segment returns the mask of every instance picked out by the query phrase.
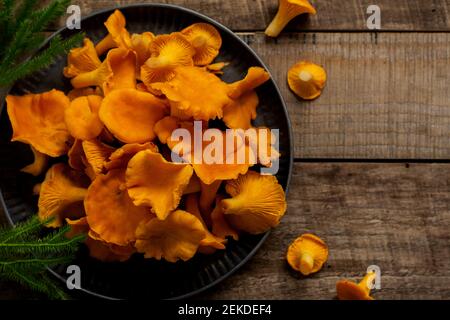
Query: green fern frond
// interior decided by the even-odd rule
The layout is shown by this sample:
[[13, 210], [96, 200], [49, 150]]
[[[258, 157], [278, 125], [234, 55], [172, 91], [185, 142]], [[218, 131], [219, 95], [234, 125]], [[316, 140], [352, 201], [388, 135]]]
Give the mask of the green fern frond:
[[50, 65], [57, 57], [67, 53], [72, 48], [81, 43], [84, 35], [80, 33], [75, 35], [68, 39], [63, 41], [59, 36], [54, 37], [46, 50], [33, 58], [17, 66], [7, 68], [3, 66], [0, 67], [0, 87], [6, 85], [37, 71]]

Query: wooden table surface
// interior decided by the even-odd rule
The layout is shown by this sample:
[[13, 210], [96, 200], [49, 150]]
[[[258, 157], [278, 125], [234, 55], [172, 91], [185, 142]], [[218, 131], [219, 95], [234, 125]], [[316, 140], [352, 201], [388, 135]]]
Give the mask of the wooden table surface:
[[[160, 0], [194, 9], [219, 21], [240, 35], [268, 65], [287, 103], [294, 131], [295, 161], [288, 199], [288, 212], [279, 227], [275, 229], [253, 259], [231, 277], [198, 297], [204, 299], [331, 299], [335, 297], [335, 282], [341, 278], [360, 279], [369, 265], [378, 265], [381, 269], [381, 289], [373, 291], [375, 299], [450, 299], [450, 0], [311, 0], [319, 13], [315, 16], [302, 16], [292, 21], [278, 39], [268, 39], [262, 33], [276, 12], [278, 0]], [[328, 262], [320, 272], [308, 278], [298, 276], [285, 265], [285, 251], [291, 241], [304, 232], [314, 232], [326, 241], [330, 250]], [[323, 65], [328, 73], [327, 87], [320, 98], [311, 102], [299, 101], [287, 88], [286, 71], [298, 59], [307, 59]], [[138, 2], [129, 0], [80, 0], [73, 3], [80, 5], [83, 15], [104, 8]], [[372, 3], [381, 7], [381, 31], [374, 33], [366, 28], [366, 9]], [[34, 297], [11, 284], [0, 283], [0, 298]]]

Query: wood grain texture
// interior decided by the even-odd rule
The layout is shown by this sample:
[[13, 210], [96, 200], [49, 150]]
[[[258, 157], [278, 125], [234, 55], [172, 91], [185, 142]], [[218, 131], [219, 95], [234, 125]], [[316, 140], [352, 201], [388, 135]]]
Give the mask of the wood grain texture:
[[[321, 164], [298, 164], [294, 165], [294, 174], [288, 199], [288, 210], [279, 227], [275, 229], [253, 259], [234, 275], [199, 297], [203, 299], [331, 299], [335, 298], [335, 282], [343, 278], [360, 280], [368, 266], [374, 264], [381, 268], [381, 290], [375, 290], [373, 296], [378, 299], [450, 299], [450, 165], [444, 164]], [[327, 242], [329, 249], [329, 260], [320, 272], [308, 278], [302, 277], [290, 270], [285, 261], [285, 252], [291, 241], [301, 234], [308, 232], [315, 233]]]
[[[268, 39], [261, 33], [247, 33], [240, 36], [253, 48], [268, 65], [287, 102], [294, 132], [295, 158], [344, 158], [403, 159], [450, 159], [450, 46], [450, 33], [383, 33], [379, 34], [357, 33], [295, 33], [284, 35], [276, 40]], [[289, 91], [286, 81], [286, 73], [290, 66], [303, 58], [325, 66], [328, 76], [327, 85], [321, 97], [311, 102], [300, 101]]]
[[[450, 0], [436, 0], [432, 1], [414, 0], [379, 0], [375, 1], [369, 0], [355, 0], [351, 1], [333, 0], [322, 1], [318, 0], [311, 0], [312, 4], [316, 7], [318, 14], [314, 16], [303, 15], [294, 19], [288, 26], [286, 30], [322, 30], [326, 31], [335, 30], [348, 30], [367, 31], [366, 22], [368, 16], [366, 12], [368, 6], [372, 4], [379, 4], [382, 14], [382, 30], [411, 31], [450, 31]], [[166, 3], [180, 5], [207, 15], [236, 31], [249, 30], [264, 30], [275, 15], [278, 7], [278, 0], [180, 0], [143, 0], [139, 1], [129, 0], [78, 0], [73, 2], [81, 7], [83, 14], [107, 8], [138, 3]]]

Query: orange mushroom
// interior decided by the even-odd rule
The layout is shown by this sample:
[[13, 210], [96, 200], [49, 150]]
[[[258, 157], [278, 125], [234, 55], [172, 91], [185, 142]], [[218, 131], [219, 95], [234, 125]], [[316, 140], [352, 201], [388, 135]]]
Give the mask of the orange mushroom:
[[215, 27], [207, 23], [196, 23], [182, 30], [181, 32], [191, 44], [195, 51], [193, 58], [194, 64], [197, 65], [202, 66], [210, 64], [217, 56], [219, 54], [219, 50], [222, 44], [222, 40], [220, 34]]
[[44, 221], [51, 217], [54, 218], [47, 226], [52, 227], [60, 227], [65, 218], [69, 216], [69, 212], [68, 207], [76, 203], [82, 203], [86, 195], [87, 191], [85, 181], [80, 178], [79, 174], [70, 169], [67, 165], [60, 163], [52, 166], [48, 171], [40, 188], [38, 204], [38, 215], [41, 221]]
[[290, 21], [297, 16], [304, 13], [316, 14], [315, 8], [310, 4], [308, 0], [279, 0], [279, 6], [278, 11], [276, 15], [270, 24], [265, 31], [265, 35], [272, 37], [277, 37], [284, 28], [288, 23]]
[[108, 31], [108, 35], [99, 42], [95, 47], [96, 51], [99, 56], [101, 55], [110, 49], [118, 47], [130, 48], [131, 44], [130, 36], [126, 28], [126, 20], [123, 14], [119, 10], [115, 10], [113, 14], [111, 14], [105, 23], [104, 23]]
[[33, 153], [34, 159], [33, 163], [30, 164], [21, 169], [21, 173], [22, 172], [28, 173], [34, 176], [38, 176], [43, 173], [46, 168], [47, 168], [48, 162], [48, 156], [38, 151], [33, 147], [31, 145], [31, 149]]
[[100, 109], [99, 115], [101, 120], [112, 134], [118, 139], [126, 143], [142, 143], [150, 141], [155, 138], [155, 134], [153, 130], [155, 123], [164, 117], [166, 106], [158, 99], [151, 94], [133, 89], [120, 89], [112, 92], [104, 99]]
[[278, 225], [286, 210], [286, 204], [285, 195], [283, 189], [279, 184], [275, 176], [267, 175], [261, 175], [253, 171], [249, 171], [246, 175], [241, 175], [238, 179], [227, 181], [226, 186], [226, 191], [232, 198], [221, 200], [221, 206], [227, 219], [234, 228], [253, 234], [257, 234], [265, 232]]
[[[133, 34], [131, 37], [131, 47], [135, 52], [137, 56], [137, 65], [139, 69], [151, 56], [151, 52], [150, 48], [151, 44], [155, 38], [154, 34], [150, 32], [145, 32], [141, 34]], [[140, 77], [139, 73], [138, 74]]]
[[65, 77], [71, 78], [83, 73], [92, 71], [98, 68], [101, 64], [100, 60], [93, 44], [88, 38], [84, 38], [83, 47], [71, 49], [70, 53], [68, 55], [68, 60], [67, 67], [65, 67], [63, 72]]
[[270, 79], [269, 73], [260, 67], [249, 67], [247, 74], [243, 79], [230, 84], [229, 85], [229, 92], [228, 94], [230, 98], [235, 99], [239, 98], [244, 94], [258, 87]]
[[193, 174], [190, 179], [189, 183], [185, 189], [183, 193], [184, 195], [194, 193], [200, 192], [201, 190], [200, 181], [196, 174]]
[[110, 156], [116, 149], [103, 143], [99, 141], [94, 139], [95, 140], [86, 140], [82, 142], [82, 146], [87, 164], [91, 167], [95, 176], [103, 172], [105, 168], [104, 165], [106, 161]]
[[103, 90], [106, 96], [113, 90], [120, 89], [127, 89], [125, 88], [136, 89], [136, 74], [137, 70], [136, 65], [136, 54], [132, 50], [128, 50], [120, 48], [118, 48], [110, 51], [108, 55], [112, 71], [112, 75], [103, 85]]
[[311, 100], [317, 98], [321, 93], [325, 85], [327, 77], [325, 70], [320, 66], [310, 62], [304, 61], [300, 61], [290, 68], [288, 74], [288, 84], [291, 90], [297, 95], [302, 98], [306, 100]]
[[193, 169], [190, 165], [167, 162], [161, 154], [153, 152], [149, 150], [139, 151], [128, 163], [126, 174], [126, 184], [129, 194], [135, 205], [140, 206], [149, 206], [159, 219], [165, 220], [169, 213], [177, 208], [184, 191], [188, 184], [193, 173]]
[[289, 246], [286, 257], [289, 264], [293, 269], [300, 272], [305, 276], [319, 271], [327, 260], [328, 256], [328, 248], [324, 241], [318, 237], [312, 234], [304, 234], [299, 237]]
[[158, 260], [164, 259], [170, 262], [175, 262], [180, 259], [186, 261], [192, 258], [195, 254], [200, 244], [201, 240], [205, 237], [205, 233], [203, 225], [194, 215], [182, 210], [176, 210], [168, 215], [165, 220], [153, 219], [147, 222], [141, 223], [136, 231], [136, 235], [137, 239], [135, 245], [138, 252], [142, 252], [146, 258], [154, 258]]
[[225, 107], [223, 111], [223, 120], [227, 127], [233, 129], [242, 129], [246, 130], [252, 127], [251, 121], [256, 119], [257, 114], [256, 109], [259, 103], [259, 98], [254, 90], [250, 90], [242, 95], [238, 98]]
[[224, 243], [226, 243], [226, 239], [213, 235], [209, 230], [200, 212], [198, 200], [198, 194], [190, 194], [186, 196], [185, 206], [187, 211], [193, 215], [201, 222], [205, 232], [205, 237], [201, 240], [199, 249], [198, 249], [200, 253], [210, 254], [214, 252], [218, 249], [221, 250], [225, 249]]
[[123, 146], [117, 149], [110, 155], [108, 160], [104, 163], [104, 167], [108, 170], [116, 169], [121, 168], [126, 168], [130, 159], [137, 153], [144, 150], [150, 150], [156, 153], [158, 152], [158, 148], [155, 144], [151, 142], [140, 144], [136, 143], [123, 145]]
[[97, 95], [88, 95], [90, 96], [85, 96], [74, 99], [65, 110], [65, 122], [68, 130], [74, 138], [82, 140], [90, 140], [96, 138], [102, 131], [104, 126], [99, 117], [98, 114], [103, 98]]
[[12, 141], [18, 141], [29, 144], [34, 147], [37, 151], [52, 157], [57, 157], [66, 153], [69, 149], [71, 138], [64, 121], [64, 113], [70, 102], [63, 92], [56, 90], [52, 90], [41, 94], [29, 94], [22, 96], [16, 96], [8, 95], [6, 99], [7, 103], [7, 110], [13, 131]]
[[125, 170], [117, 169], [109, 171], [106, 175], [98, 175], [89, 188], [84, 203], [88, 222], [92, 230], [102, 239], [107, 242], [123, 246], [128, 245], [136, 240], [135, 231], [140, 223], [150, 220], [153, 216], [149, 208], [135, 206], [129, 196], [125, 186]]
[[220, 80], [218, 77], [198, 67], [179, 67], [175, 69], [175, 75], [170, 81], [152, 84], [152, 88], [159, 90], [169, 99], [172, 110], [172, 115], [183, 119], [208, 120], [218, 118], [222, 118], [223, 112], [223, 108], [229, 104], [231, 100], [228, 96], [228, 85]]
[[205, 66], [205, 69], [208, 71], [217, 75], [220, 75], [224, 73], [222, 69], [229, 65], [229, 62], [218, 62], [216, 63], [210, 64]]
[[92, 86], [100, 86], [106, 95], [114, 89], [136, 88], [136, 54], [131, 50], [123, 48], [116, 48], [109, 51], [107, 57], [99, 67], [92, 71], [80, 74], [77, 76], [71, 79], [71, 83], [74, 88], [82, 88]]
[[357, 284], [351, 281], [347, 280], [342, 280], [338, 281], [336, 285], [337, 295], [339, 300], [374, 300], [374, 298], [370, 296], [371, 286], [375, 280], [376, 276], [375, 272], [368, 272], [362, 280], [362, 281]]
[[237, 231], [232, 228], [229, 224], [226, 219], [220, 203], [224, 198], [222, 195], [218, 195], [216, 198], [215, 206], [211, 214], [212, 233], [217, 237], [227, 239], [225, 238], [230, 237], [235, 240], [239, 240], [239, 235]]
[[192, 66], [194, 62], [192, 58], [195, 52], [193, 47], [185, 37], [179, 33], [173, 33], [168, 35], [160, 35], [154, 39], [150, 46], [151, 56], [141, 67], [141, 79], [146, 86], [150, 88], [152, 83], [168, 81], [175, 76], [175, 68], [181, 66]]

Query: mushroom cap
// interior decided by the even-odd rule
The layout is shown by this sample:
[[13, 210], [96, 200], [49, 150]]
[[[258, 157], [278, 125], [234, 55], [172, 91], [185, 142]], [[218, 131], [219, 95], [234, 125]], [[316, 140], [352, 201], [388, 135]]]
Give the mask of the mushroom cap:
[[154, 258], [158, 260], [164, 259], [170, 262], [175, 262], [180, 259], [186, 261], [194, 256], [199, 246], [201, 241], [205, 236], [204, 228], [201, 222], [194, 215], [182, 210], [176, 210], [168, 215], [165, 220], [153, 219], [147, 222], [140, 224], [136, 232], [137, 239], [135, 245], [138, 252], [144, 253], [146, 258]]
[[[193, 161], [192, 165], [196, 174], [204, 184], [211, 184], [218, 180], [225, 180], [236, 179], [240, 175], [246, 174], [250, 166], [254, 164], [251, 159], [253, 154], [248, 146], [244, 145], [235, 149], [235, 152], [227, 155], [224, 147], [223, 163], [213, 163], [209, 164], [204, 161], [202, 162]], [[241, 164], [238, 159], [240, 153], [245, 156], [245, 160]], [[203, 148], [203, 152], [205, 152], [205, 145]], [[226, 158], [232, 159], [229, 162]]]
[[321, 93], [325, 85], [327, 77], [325, 70], [320, 66], [310, 62], [304, 61], [300, 61], [291, 67], [288, 72], [288, 83], [291, 90], [297, 95], [302, 98], [306, 100], [311, 100], [317, 98]]
[[280, 220], [284, 214], [287, 206], [283, 189], [279, 184], [275, 176], [267, 175], [262, 175], [250, 170], [247, 174], [239, 176], [237, 179], [226, 182], [226, 191], [232, 198], [222, 200], [221, 205], [228, 222], [236, 229], [253, 234], [257, 234], [262, 233], [279, 224]]
[[222, 40], [220, 34], [215, 27], [210, 24], [206, 23], [196, 23], [182, 30], [181, 32], [191, 44], [195, 48], [195, 53], [193, 59], [195, 65], [207, 65], [211, 63], [217, 56], [219, 54], [219, 50], [222, 44]]
[[372, 272], [368, 272], [359, 284], [357, 284], [349, 280], [342, 280], [338, 281], [336, 285], [337, 295], [339, 300], [374, 300], [374, 298], [370, 296], [370, 289], [368, 283], [373, 281], [376, 275]]
[[235, 99], [239, 98], [244, 94], [258, 87], [270, 79], [270, 75], [267, 71], [260, 67], [250, 67], [244, 79], [235, 82], [228, 85], [229, 87], [229, 92], [228, 94], [230, 98]]
[[85, 96], [79, 97], [71, 101], [70, 105], [65, 110], [65, 122], [68, 130], [74, 138], [82, 140], [90, 140], [96, 138], [102, 131], [104, 126], [99, 117], [98, 114], [103, 98], [97, 95], [89, 95]]
[[242, 129], [246, 130], [252, 127], [251, 121], [256, 119], [257, 115], [256, 109], [259, 103], [259, 98], [254, 90], [250, 90], [231, 102], [231, 103], [224, 108], [223, 113], [223, 120], [227, 127], [233, 129]]
[[38, 151], [32, 146], [30, 146], [33, 153], [34, 159], [33, 163], [30, 164], [21, 169], [21, 172], [23, 172], [31, 174], [34, 176], [38, 176], [43, 173], [46, 168], [47, 168], [48, 162], [48, 156]]
[[170, 34], [157, 36], [150, 45], [151, 57], [141, 66], [141, 79], [146, 86], [150, 88], [152, 83], [168, 81], [175, 76], [175, 68], [181, 66], [193, 66], [193, 57], [195, 50], [186, 38], [181, 33], [174, 33]]
[[327, 260], [328, 256], [328, 248], [324, 241], [318, 237], [312, 234], [303, 234], [294, 241], [289, 247], [287, 253], [287, 260], [290, 266], [295, 270], [301, 272], [304, 276], [319, 271]]
[[151, 57], [151, 52], [150, 48], [151, 44], [156, 37], [152, 32], [145, 32], [141, 34], [132, 34], [131, 39], [131, 48], [135, 51], [137, 58], [137, 66], [140, 67]]
[[67, 67], [65, 67], [63, 72], [65, 77], [70, 78], [74, 77], [82, 73], [89, 72], [94, 70], [98, 68], [101, 64], [100, 60], [95, 49], [94, 45], [90, 39], [85, 38], [83, 42], [83, 47], [71, 49], [68, 55], [68, 60]]
[[133, 89], [117, 89], [106, 96], [102, 103], [99, 114], [100, 118], [109, 131], [118, 139], [126, 143], [142, 143], [150, 141], [155, 138], [155, 134], [153, 128], [156, 122], [163, 118], [165, 114], [166, 106], [158, 99], [151, 94]]
[[[162, 83], [156, 83], [152, 84], [152, 88], [159, 90], [169, 99], [172, 110], [172, 114], [179, 118], [187, 119], [192, 118], [196, 120], [208, 120], [218, 118], [222, 118], [223, 113], [222, 109], [232, 101], [227, 95], [228, 89], [228, 85], [220, 80], [218, 77], [208, 72], [201, 68], [195, 67], [179, 67], [175, 69], [175, 76], [169, 81]], [[173, 111], [178, 111], [174, 114]]]
[[139, 151], [128, 163], [126, 174], [126, 184], [129, 194], [135, 205], [140, 206], [149, 206], [159, 219], [164, 220], [168, 216], [170, 212], [176, 209], [187, 186], [193, 173], [193, 169], [190, 165], [173, 163], [166, 161], [161, 154], [153, 152], [150, 150]]
[[82, 142], [82, 146], [87, 164], [91, 167], [95, 175], [97, 175], [103, 172], [105, 168], [104, 165], [106, 161], [110, 156], [116, 149], [101, 142], [95, 139], [93, 140], [86, 140]]
[[70, 102], [63, 92], [56, 90], [52, 90], [41, 94], [29, 94], [22, 96], [16, 96], [8, 95], [6, 99], [7, 103], [7, 110], [13, 131], [12, 141], [18, 141], [29, 144], [41, 153], [46, 154], [52, 157], [57, 157], [66, 153], [69, 149], [71, 138], [64, 121], [64, 113]]
[[150, 150], [154, 152], [158, 152], [158, 148], [155, 144], [151, 142], [140, 144], [136, 143], [130, 144], [126, 144], [121, 147], [117, 149], [110, 155], [108, 160], [105, 162], [104, 167], [108, 170], [116, 169], [121, 168], [125, 169], [127, 166], [129, 161], [134, 155], [140, 151], [146, 150]]
[[212, 233], [216, 236], [220, 238], [225, 238], [230, 237], [236, 241], [239, 239], [239, 235], [237, 231], [232, 228], [227, 221], [220, 203], [224, 198], [222, 195], [218, 195], [215, 202], [215, 206], [211, 214]]
[[277, 37], [282, 30], [288, 23], [291, 20], [297, 16], [304, 13], [316, 14], [315, 8], [310, 4], [308, 0], [280, 0], [277, 14], [272, 21], [265, 31], [265, 35], [272, 37]]
[[154, 127], [154, 131], [158, 138], [161, 143], [167, 144], [171, 136], [173, 131], [179, 127], [178, 121], [177, 117], [167, 116], [157, 122]]
[[120, 47], [109, 51], [106, 59], [109, 64], [112, 71], [112, 75], [106, 79], [102, 86], [105, 95], [108, 95], [111, 91], [119, 89], [128, 89], [126, 88], [135, 89], [136, 87], [136, 76], [137, 72], [136, 65], [136, 61], [137, 57], [135, 52], [131, 50]]
[[81, 204], [86, 195], [87, 190], [85, 188], [87, 185], [87, 181], [78, 173], [63, 163], [59, 163], [52, 166], [46, 173], [45, 179], [41, 185], [40, 190], [38, 204], [38, 215], [41, 221], [44, 221], [51, 217], [54, 219], [46, 226], [53, 227], [60, 227], [66, 217], [69, 217], [75, 204]]
[[135, 232], [139, 224], [152, 218], [153, 216], [148, 207], [139, 207], [134, 205], [125, 187], [125, 170], [117, 169], [109, 171], [106, 175], [98, 175], [89, 188], [84, 203], [88, 222], [91, 228], [100, 238], [109, 243], [125, 246], [136, 240]]

